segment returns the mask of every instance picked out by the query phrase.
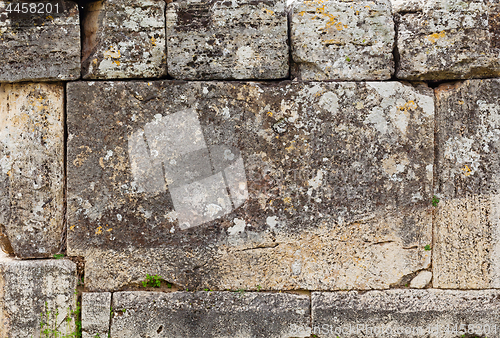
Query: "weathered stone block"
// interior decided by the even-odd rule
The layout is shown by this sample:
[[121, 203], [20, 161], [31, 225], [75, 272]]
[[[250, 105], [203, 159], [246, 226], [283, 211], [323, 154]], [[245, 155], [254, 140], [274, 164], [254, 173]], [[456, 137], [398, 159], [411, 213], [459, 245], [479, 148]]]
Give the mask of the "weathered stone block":
[[[74, 80], [80, 78], [80, 60], [81, 56], [79, 14], [76, 2], [61, 0], [46, 1], [26, 1], [20, 2], [0, 1], [0, 82]], [[24, 14], [22, 9], [15, 7], [23, 4], [28, 5], [28, 13]], [[33, 5], [36, 9], [36, 13], [32, 13]]]
[[390, 79], [394, 71], [393, 51], [395, 42], [394, 24], [389, 0], [364, 1], [316, 0], [302, 0], [293, 3], [291, 10], [291, 36], [292, 56], [294, 64], [292, 74], [303, 80], [383, 80]]
[[353, 291], [347, 292], [324, 293], [314, 292], [311, 299], [312, 311], [312, 333], [322, 337], [417, 337], [444, 338], [467, 337], [499, 337], [500, 331], [498, 320], [500, 313], [500, 292], [496, 290], [464, 291], [450, 290], [414, 290], [394, 289], [382, 291], [373, 291], [362, 293]]
[[221, 0], [212, 1], [182, 0], [174, 0], [167, 5], [166, 19], [167, 29], [168, 69], [170, 75], [177, 79], [278, 79], [287, 77], [289, 73], [289, 66], [287, 20], [285, 8], [285, 1], [280, 0], [260, 1], [241, 1], [233, 2]]
[[437, 133], [437, 171], [436, 194], [440, 199], [435, 220], [433, 259], [433, 287], [454, 289], [500, 288], [500, 196], [498, 191], [500, 187], [500, 161], [497, 155], [500, 150], [500, 79], [491, 80], [472, 80], [452, 85], [443, 85], [436, 89], [437, 109], [436, 115]]
[[299, 295], [280, 293], [199, 292], [194, 293], [184, 292], [167, 293], [149, 292], [118, 292], [113, 295], [113, 314], [111, 327], [112, 337], [120, 338], [149, 336], [160, 337], [240, 337], [244, 338], [273, 337], [279, 338], [300, 337], [310, 337], [310, 298], [306, 295]]
[[[434, 0], [430, 1], [403, 1], [396, 9], [402, 12], [396, 18], [398, 35], [397, 46], [400, 59], [396, 76], [401, 79], [424, 80], [465, 79], [475, 77], [492, 77], [500, 75], [500, 5], [498, 1], [468, 0]], [[409, 9], [413, 12], [404, 12]]]
[[107, 292], [97, 293], [86, 293], [82, 293], [81, 313], [82, 329], [82, 338], [108, 337], [111, 315], [111, 293]]
[[83, 54], [82, 58], [83, 78], [90, 79], [135, 78], [149, 78], [165, 76], [167, 73], [166, 60], [164, 0], [108, 0], [94, 2], [86, 6], [83, 22]]
[[56, 333], [61, 337], [76, 332], [74, 312], [76, 308], [76, 265], [68, 260], [37, 260], [21, 261], [2, 258], [0, 262], [0, 338], [21, 337], [42, 337], [41, 331], [47, 330]]
[[4, 84], [0, 85], [0, 227], [5, 236], [3, 241], [5, 250], [19, 257], [48, 257], [60, 250], [62, 234], [64, 229], [64, 129], [63, 125], [64, 107], [64, 89], [62, 84]]
[[254, 289], [258, 285], [268, 290], [297, 289], [372, 289], [387, 288], [407, 275], [428, 267], [431, 253], [423, 248], [431, 242], [431, 209], [433, 162], [434, 109], [433, 91], [424, 85], [413, 86], [396, 82], [342, 83], [308, 83], [286, 82], [275, 84], [208, 82], [179, 83], [175, 81], [139, 82], [68, 83], [68, 250], [71, 255], [85, 256], [87, 287], [91, 290], [108, 290], [144, 280], [146, 274], [159, 275], [183, 288]]

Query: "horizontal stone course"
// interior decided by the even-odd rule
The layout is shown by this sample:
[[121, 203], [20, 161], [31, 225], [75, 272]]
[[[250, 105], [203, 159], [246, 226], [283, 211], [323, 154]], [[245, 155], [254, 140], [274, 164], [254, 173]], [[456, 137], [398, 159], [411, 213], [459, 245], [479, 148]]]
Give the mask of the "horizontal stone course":
[[19, 2], [0, 1], [0, 82], [39, 81], [65, 81], [78, 79], [80, 75], [81, 61], [80, 23], [78, 5], [73, 1], [51, 1], [23, 2], [27, 5], [36, 4], [37, 12], [33, 14], [29, 11], [25, 14], [15, 10], [17, 5], [23, 5]]
[[451, 290], [410, 290], [395, 289], [380, 291], [372, 291], [364, 293], [354, 291], [329, 293], [313, 292], [311, 297], [312, 319], [312, 333], [320, 337], [414, 337], [451, 338], [468, 336], [495, 337], [500, 337], [500, 292], [496, 290], [463, 291]]
[[430, 1], [395, 1], [397, 31], [397, 47], [399, 59], [396, 75], [397, 79], [418, 80], [440, 80], [494, 77], [500, 76], [500, 4], [496, 1], [469, 0], [465, 1], [451, 0], [434, 0]]
[[112, 290], [142, 281], [146, 273], [156, 274], [184, 288], [255, 289], [257, 285], [269, 290], [296, 289], [360, 289], [387, 288], [407, 275], [429, 267], [431, 254], [423, 248], [431, 242], [431, 209], [434, 114], [433, 91], [423, 85], [412, 86], [395, 82], [341, 83], [289, 83], [267, 84], [224, 82], [203, 82], [181, 83], [173, 81], [135, 82], [82, 82], [68, 84], [68, 253], [86, 257], [86, 286], [91, 290]]
[[184, 337], [188, 338], [217, 337], [223, 338], [236, 337], [261, 338], [268, 337], [284, 338], [295, 337], [310, 337], [310, 301], [308, 295], [297, 295], [281, 293], [209, 292], [198, 292], [194, 293], [184, 292], [165, 293], [151, 292], [118, 292], [113, 294], [113, 314], [111, 328], [111, 337], [116, 338], [141, 337]]
[[303, 0], [293, 2], [290, 9], [291, 56], [294, 63], [292, 67], [292, 76], [302, 80], [389, 80], [394, 72], [393, 52], [395, 41], [394, 25], [390, 0], [360, 1], [316, 0]]
[[151, 78], [157, 78], [167, 75], [166, 57], [164, 0], [107, 0], [92, 2], [85, 7], [84, 18], [82, 24], [83, 40], [82, 63], [82, 74], [85, 79]]
[[62, 84], [44, 83], [24, 83], [20, 84], [0, 84], [0, 232], [3, 232], [3, 244], [4, 250], [15, 256], [23, 258], [42, 257], [50, 257], [61, 249], [64, 226], [64, 131], [63, 123], [64, 113], [64, 88]]
[[166, 14], [168, 65], [169, 75], [176, 79], [193, 80], [224, 79], [279, 79], [288, 77], [289, 67], [287, 20], [284, 1], [278, 0], [273, 0], [261, 2], [251, 1], [243, 1], [233, 2], [221, 0], [211, 1], [176, 0], [168, 2]]

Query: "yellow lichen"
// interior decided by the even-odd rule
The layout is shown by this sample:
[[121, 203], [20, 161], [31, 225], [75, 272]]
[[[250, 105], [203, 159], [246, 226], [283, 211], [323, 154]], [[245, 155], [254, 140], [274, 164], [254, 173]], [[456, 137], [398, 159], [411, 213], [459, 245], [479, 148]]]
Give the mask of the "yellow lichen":
[[464, 171], [464, 175], [466, 176], [470, 176], [472, 172], [470, 168], [466, 165], [464, 166], [466, 167], [462, 168], [462, 171]]
[[443, 38], [444, 38], [446, 34], [445, 31], [441, 31], [440, 33], [434, 33], [427, 36], [426, 35], [426, 39], [432, 43], [435, 43], [438, 39]]
[[415, 110], [417, 108], [417, 104], [412, 100], [410, 101], [409, 101], [402, 106], [398, 106], [398, 109], [401, 111]]
[[264, 8], [261, 9], [267, 13], [267, 14], [272, 15], [274, 14], [274, 11]]

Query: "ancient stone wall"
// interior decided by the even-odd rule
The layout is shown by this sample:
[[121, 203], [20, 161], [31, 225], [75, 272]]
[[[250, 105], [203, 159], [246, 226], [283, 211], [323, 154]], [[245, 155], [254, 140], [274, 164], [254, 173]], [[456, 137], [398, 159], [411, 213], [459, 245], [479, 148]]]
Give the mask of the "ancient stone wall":
[[0, 244], [5, 254], [0, 259], [0, 338], [83, 338], [182, 337], [201, 338], [394, 337], [500, 337], [500, 5], [498, 0], [271, 0], [110, 0], [73, 2], [64, 0], [0, 0]]

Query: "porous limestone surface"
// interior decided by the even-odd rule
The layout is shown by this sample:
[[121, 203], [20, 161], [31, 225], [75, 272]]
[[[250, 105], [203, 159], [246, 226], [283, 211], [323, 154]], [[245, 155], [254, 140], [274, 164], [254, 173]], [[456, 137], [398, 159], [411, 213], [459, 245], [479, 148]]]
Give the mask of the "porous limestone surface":
[[352, 291], [329, 293], [313, 292], [311, 300], [312, 316], [312, 333], [320, 337], [344, 338], [355, 337], [414, 337], [445, 338], [468, 337], [500, 337], [500, 290], [471, 290], [467, 291], [453, 290], [440, 290], [430, 289], [424, 290], [394, 289], [380, 291], [371, 291], [364, 293]]
[[25, 83], [21, 84], [0, 84], [0, 222], [1, 244], [5, 251], [22, 258], [41, 257], [49, 257], [58, 252], [62, 245], [61, 241], [64, 228], [64, 130], [63, 122], [64, 114], [64, 88], [62, 84], [37, 83]]
[[108, 337], [112, 309], [111, 306], [111, 293], [107, 292], [94, 293], [84, 292], [82, 294], [81, 309], [82, 338], [92, 338], [101, 337], [103, 338]]
[[111, 328], [111, 337], [116, 338], [141, 337], [175, 337], [198, 338], [212, 337], [227, 338], [233, 337], [244, 338], [260, 338], [273, 337], [277, 338], [302, 337], [310, 337], [310, 299], [308, 295], [301, 295], [281, 293], [203, 292], [178, 292], [170, 293], [148, 292], [118, 292], [113, 294], [113, 312]]
[[165, 31], [165, 0], [107, 0], [93, 2], [86, 6], [83, 22], [83, 30], [82, 74], [84, 79], [149, 78], [157, 78], [167, 75], [166, 56]]
[[393, 52], [395, 41], [395, 33], [390, 0], [341, 1], [337, 0], [300, 0], [292, 3], [290, 11], [291, 43], [291, 55], [293, 60], [292, 75], [303, 80], [389, 80], [394, 72]]
[[[62, 0], [52, 1], [43, 0], [18, 2], [0, 1], [0, 82], [39, 81], [50, 81], [73, 80], [80, 78], [81, 54], [79, 11], [76, 2]], [[32, 12], [35, 5], [35, 13]]]
[[288, 34], [287, 14], [285, 8], [285, 1], [279, 0], [260, 1], [188, 0], [175, 0], [168, 3], [166, 14], [168, 60], [168, 74], [176, 79], [198, 80], [203, 79], [278, 79], [287, 77], [289, 73]]
[[158, 275], [184, 289], [257, 289], [257, 285], [266, 290], [312, 289], [317, 290], [355, 289], [386, 289], [406, 276], [429, 267], [431, 252], [423, 248], [431, 242], [431, 228], [434, 131], [434, 92], [423, 84], [412, 85], [395, 82], [337, 83], [306, 83], [290, 82], [272, 83], [145, 81], [125, 82], [75, 82], [67, 85], [68, 160], [68, 253], [85, 257], [85, 279], [88, 290], [114, 290], [143, 281], [147, 274]]
[[490, 80], [470, 80], [452, 85], [448, 84], [436, 88], [436, 108], [437, 142], [436, 195], [439, 199], [435, 221], [433, 257], [433, 286], [437, 288], [477, 289], [500, 287], [500, 191], [500, 161], [497, 155], [500, 149], [500, 78]]
[[49, 332], [60, 337], [71, 334], [76, 332], [75, 319], [76, 301], [76, 266], [73, 262], [64, 259], [54, 260], [31, 260], [23, 261], [6, 258], [1, 258], [0, 263], [0, 338], [23, 337], [43, 337], [42, 331]]
[[428, 1], [396, 1], [397, 43], [397, 49], [399, 60], [396, 76], [398, 79], [417, 80], [438, 80], [495, 77], [500, 75], [500, 5], [499, 1], [479, 0], [432, 0]]

